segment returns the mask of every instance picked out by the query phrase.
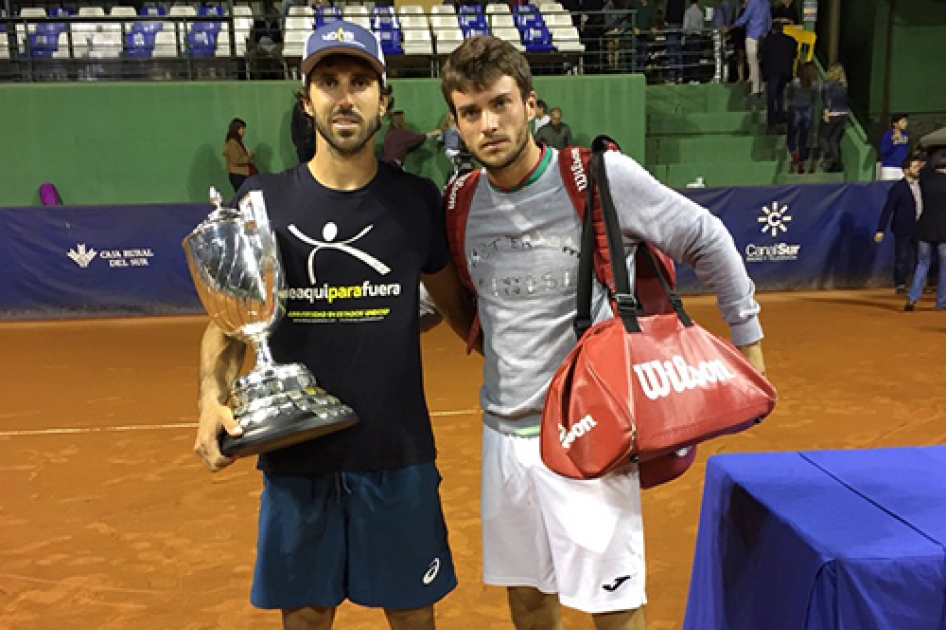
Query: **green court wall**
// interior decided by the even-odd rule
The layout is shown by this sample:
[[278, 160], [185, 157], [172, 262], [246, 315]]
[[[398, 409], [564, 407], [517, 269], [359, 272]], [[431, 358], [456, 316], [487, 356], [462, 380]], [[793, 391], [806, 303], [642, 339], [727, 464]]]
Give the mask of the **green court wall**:
[[[0, 153], [0, 207], [22, 206], [38, 204], [37, 188], [45, 181], [54, 182], [67, 205], [197, 202], [207, 199], [209, 186], [216, 186], [227, 195], [231, 192], [221, 152], [228, 121], [235, 116], [247, 121], [246, 143], [262, 171], [279, 171], [296, 163], [290, 136], [290, 116], [296, 82], [259, 82], [194, 82], [18, 84], [0, 86], [0, 118], [5, 150]], [[628, 153], [644, 163], [645, 93], [643, 77], [631, 75], [535, 77], [537, 95], [553, 106], [561, 107], [578, 143], [587, 144], [598, 132], [612, 135]], [[413, 129], [424, 132], [436, 128], [446, 110], [437, 79], [394, 80], [395, 108], [404, 110]], [[447, 172], [447, 163], [436, 141], [430, 141], [409, 155], [406, 168], [442, 183]]]

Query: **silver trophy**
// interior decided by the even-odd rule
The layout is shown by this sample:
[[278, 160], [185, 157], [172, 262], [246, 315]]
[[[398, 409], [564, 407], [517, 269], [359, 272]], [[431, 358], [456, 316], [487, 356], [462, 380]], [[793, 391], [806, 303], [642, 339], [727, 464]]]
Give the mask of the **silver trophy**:
[[221, 452], [227, 456], [236, 457], [269, 452], [346, 428], [358, 421], [354, 411], [318, 386], [312, 373], [302, 363], [276, 364], [266, 340], [283, 313], [284, 280], [276, 238], [269, 221], [262, 192], [253, 190], [240, 200], [238, 209], [223, 208], [220, 194], [211, 187], [211, 200], [217, 207], [182, 243], [191, 275], [202, 303], [211, 319], [225, 334], [252, 344], [256, 354], [256, 366], [234, 382], [229, 393], [229, 403], [236, 419], [243, 429], [243, 435], [235, 438], [223, 433], [220, 439]]

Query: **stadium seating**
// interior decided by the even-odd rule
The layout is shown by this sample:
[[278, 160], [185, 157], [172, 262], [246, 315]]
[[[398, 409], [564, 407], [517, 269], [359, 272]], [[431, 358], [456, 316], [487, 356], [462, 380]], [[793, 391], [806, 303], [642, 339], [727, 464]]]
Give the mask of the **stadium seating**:
[[449, 54], [461, 44], [464, 38], [458, 23], [456, 14], [452, 14], [448, 12], [432, 14], [430, 20], [435, 42], [435, 47], [437, 54], [442, 55]]
[[342, 7], [342, 15], [345, 20], [353, 23], [370, 30], [371, 26], [370, 11], [368, 7], [362, 4], [349, 4]]
[[126, 33], [125, 38], [125, 53], [127, 57], [137, 59], [150, 58], [153, 53], [155, 42], [155, 32], [135, 31]]
[[315, 13], [315, 26], [318, 28], [326, 24], [337, 21], [342, 19], [341, 8], [332, 6], [325, 7], [319, 6]]
[[409, 5], [401, 8], [400, 17], [403, 49], [404, 55], [421, 54], [428, 55], [433, 53], [433, 45], [429, 22], [426, 15], [422, 12], [418, 13], [412, 10], [404, 11], [405, 8], [409, 9], [413, 7]]
[[521, 30], [522, 40], [525, 46], [527, 52], [551, 52], [555, 50], [549, 30], [540, 24], [539, 26], [532, 26]]
[[187, 35], [187, 51], [192, 57], [205, 58], [214, 56], [216, 48], [216, 33], [211, 30], [202, 30], [192, 29]]
[[489, 34], [489, 29], [482, 8], [478, 5], [461, 5], [458, 15], [458, 22], [465, 38], [480, 34]]
[[381, 45], [383, 53], [387, 56], [404, 54], [401, 41], [402, 37], [401, 31], [397, 29], [381, 29], [376, 31], [376, 35]]
[[[230, 5], [214, 2], [150, 4], [138, 8], [127, 4], [82, 6], [75, 9], [23, 7], [12, 38], [0, 31], [0, 44], [13, 39], [19, 48], [0, 45], [0, 60], [18, 55], [57, 59], [129, 59], [224, 58], [245, 56], [256, 16], [250, 4], [232, 4], [232, 26], [229, 17]], [[372, 2], [346, 2], [333, 6], [313, 8], [307, 4], [290, 7], [284, 19], [284, 58], [302, 57], [307, 39], [314, 28], [342, 19], [358, 24], [374, 32], [386, 55], [423, 57], [449, 54], [467, 37], [489, 33], [508, 41], [522, 52], [582, 52], [583, 47], [569, 15], [559, 2], [517, 6], [512, 10], [508, 4], [437, 4], [429, 7], [419, 4], [378, 6]], [[79, 16], [81, 21], [46, 22], [48, 16]], [[420, 69], [422, 61], [416, 59], [403, 67]]]
[[492, 30], [492, 34], [498, 38], [510, 42], [515, 48], [521, 52], [525, 52], [526, 48], [522, 42], [519, 30], [514, 27], [494, 27]]

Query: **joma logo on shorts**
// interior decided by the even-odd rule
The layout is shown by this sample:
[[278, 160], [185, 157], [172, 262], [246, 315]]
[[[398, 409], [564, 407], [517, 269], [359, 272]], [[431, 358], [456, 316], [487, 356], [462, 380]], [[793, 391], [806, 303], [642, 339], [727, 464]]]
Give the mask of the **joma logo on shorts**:
[[590, 432], [593, 428], [597, 426], [597, 422], [589, 415], [586, 415], [569, 429], [566, 429], [563, 425], [559, 424], [559, 428], [560, 434], [559, 438], [564, 450], [568, 450], [574, 441]]
[[721, 360], [703, 361], [696, 366], [689, 366], [682, 357], [676, 355], [667, 361], [652, 361], [633, 365], [633, 369], [641, 386], [643, 392], [648, 399], [654, 400], [668, 396], [672, 390], [678, 393], [713, 383], [725, 381], [736, 377]]

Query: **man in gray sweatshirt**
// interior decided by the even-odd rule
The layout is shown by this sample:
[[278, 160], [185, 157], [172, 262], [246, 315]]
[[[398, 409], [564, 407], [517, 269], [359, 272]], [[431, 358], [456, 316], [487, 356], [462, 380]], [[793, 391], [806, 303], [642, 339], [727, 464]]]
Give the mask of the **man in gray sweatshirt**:
[[[644, 629], [645, 566], [638, 470], [634, 465], [595, 480], [578, 481], [558, 476], [544, 465], [540, 456], [539, 426], [548, 384], [558, 365], [577, 342], [572, 326], [575, 315], [580, 229], [579, 218], [566, 193], [555, 148], [537, 146], [528, 127], [537, 107], [528, 62], [512, 45], [488, 35], [468, 39], [450, 55], [442, 73], [442, 90], [467, 146], [483, 166], [472, 194], [462, 248], [475, 291], [484, 353], [482, 486], [483, 572], [485, 583], [506, 587], [515, 628], [561, 629], [559, 603], [591, 614], [598, 630], [640, 630]], [[730, 235], [719, 220], [703, 208], [658, 183], [634, 160], [617, 152], [607, 152], [605, 162], [631, 266], [636, 245], [646, 240], [678, 260], [692, 265], [703, 282], [717, 293], [720, 312], [732, 330], [732, 339], [758, 370], [764, 371], [760, 326], [753, 285]], [[607, 298], [601, 290], [594, 298], [599, 318], [607, 315]]]

